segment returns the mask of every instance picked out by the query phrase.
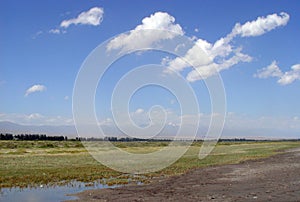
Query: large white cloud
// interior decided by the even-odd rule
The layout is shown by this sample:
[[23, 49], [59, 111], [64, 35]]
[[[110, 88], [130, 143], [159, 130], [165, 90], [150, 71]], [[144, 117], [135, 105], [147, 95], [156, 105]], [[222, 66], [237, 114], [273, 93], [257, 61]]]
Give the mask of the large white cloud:
[[46, 87], [43, 85], [38, 84], [34, 85], [27, 89], [25, 93], [25, 96], [27, 96], [33, 93], [37, 92], [41, 92], [46, 90]]
[[[184, 61], [182, 59], [178, 57], [173, 60], [169, 61], [168, 68], [169, 69], [177, 71], [181, 71], [191, 66], [192, 65], [195, 68], [187, 74], [187, 80], [192, 82], [195, 81], [208, 78], [209, 77], [216, 74], [222, 70], [228, 69], [228, 68], [241, 62], [249, 62], [253, 59], [250, 56], [241, 52], [243, 50], [240, 48], [235, 48], [230, 44], [230, 40], [227, 38], [221, 38], [212, 44], [202, 39], [198, 39], [193, 47], [187, 51], [186, 55], [184, 56]], [[202, 49], [207, 55], [211, 59], [208, 61], [203, 58], [203, 54], [199, 54], [200, 50], [198, 49]], [[188, 61], [188, 63], [184, 62], [185, 61]]]
[[269, 15], [265, 17], [259, 17], [255, 20], [250, 22], [250, 21], [242, 25], [239, 23], [236, 24], [232, 31], [232, 35], [239, 35], [243, 37], [255, 36], [259, 36], [280, 26], [284, 26], [288, 23], [289, 19], [289, 15], [285, 12], [281, 12], [278, 16], [276, 13]]
[[209, 64], [200, 66], [192, 65], [196, 68], [192, 70], [192, 71], [188, 73], [187, 78], [187, 80], [191, 82], [203, 79], [205, 79], [216, 74], [221, 71], [229, 68], [241, 62], [249, 62], [253, 59], [250, 56], [241, 52], [241, 49], [237, 49], [229, 53], [233, 55], [228, 58], [220, 57], [217, 62], [212, 62]]
[[282, 85], [285, 85], [290, 84], [295, 81], [298, 80], [300, 80], [300, 64], [296, 64], [292, 66], [290, 71], [284, 72], [282, 72], [278, 66], [276, 61], [273, 61], [270, 65], [257, 71], [257, 72], [254, 76], [254, 77], [261, 78], [265, 78], [274, 77], [278, 78], [277, 82]]
[[[206, 40], [200, 39], [197, 40], [194, 47], [191, 48], [186, 54], [183, 59], [177, 58], [173, 60], [169, 60], [167, 65], [169, 70], [181, 71], [188, 68], [192, 65], [195, 68], [187, 74], [187, 80], [192, 82], [195, 81], [208, 78], [209, 77], [216, 74], [221, 71], [229, 68], [239, 63], [244, 62], [250, 62], [252, 59], [252, 57], [242, 52], [242, 48], [237, 46], [237, 48], [232, 45], [232, 41], [235, 37], [239, 36], [244, 37], [256, 36], [261, 35], [278, 27], [286, 25], [289, 20], [289, 14], [281, 12], [280, 15], [275, 14], [269, 15], [265, 17], [259, 17], [253, 21], [249, 21], [243, 24], [237, 23], [232, 30], [226, 37], [222, 37], [214, 43], [207, 42]], [[208, 63], [203, 61], [202, 54], [198, 54], [200, 48], [205, 51], [208, 56], [212, 61]], [[184, 60], [189, 62], [187, 64]]]
[[75, 25], [80, 24], [84, 25], [88, 25], [99, 26], [103, 19], [104, 10], [100, 7], [94, 7], [89, 10], [81, 13], [75, 18], [70, 19], [62, 21], [60, 25], [61, 27], [66, 28], [73, 24]]
[[[126, 51], [136, 49], [140, 47], [149, 47], [156, 42], [164, 39], [168, 39], [172, 38], [177, 35], [183, 35], [184, 33], [183, 29], [179, 24], [175, 24], [175, 18], [167, 13], [163, 12], [156, 12], [150, 16], [143, 19], [141, 24], [137, 26], [127, 34], [122, 34], [110, 41], [107, 47], [107, 52], [116, 49], [121, 49], [122, 51]], [[152, 34], [150, 30], [163, 30], [160, 32], [156, 31]], [[171, 32], [165, 32], [164, 30], [167, 30]], [[144, 33], [143, 30], [148, 30]]]

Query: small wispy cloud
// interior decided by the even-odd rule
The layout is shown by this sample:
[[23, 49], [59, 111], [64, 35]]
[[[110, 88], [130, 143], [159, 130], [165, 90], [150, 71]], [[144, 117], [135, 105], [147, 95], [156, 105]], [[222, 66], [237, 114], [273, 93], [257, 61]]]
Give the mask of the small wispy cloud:
[[144, 112], [144, 109], [140, 108], [135, 111], [136, 114], [140, 114]]
[[50, 32], [48, 33], [55, 34], [60, 34], [61, 33], [60, 29], [52, 29], [48, 31]]
[[36, 32], [32, 37], [32, 39], [36, 39], [38, 37], [43, 34], [43, 31], [40, 30]]
[[279, 83], [281, 85], [287, 85], [292, 83], [297, 80], [300, 80], [300, 64], [296, 64], [292, 66], [290, 71], [282, 72], [278, 65], [276, 61], [273, 61], [270, 65], [259, 70], [258, 70], [256, 74], [254, 74], [254, 77], [263, 79], [273, 77], [278, 78], [277, 83]]
[[276, 61], [273, 61], [270, 65], [259, 70], [258, 70], [256, 74], [254, 74], [254, 77], [261, 78], [277, 77], [281, 77], [282, 76], [282, 72], [278, 66]]
[[69, 117], [55, 116], [49, 116], [45, 115], [35, 112], [36, 113], [26, 114], [21, 114], [11, 113], [13, 114], [5, 113], [0, 113], [0, 122], [5, 121], [7, 121], [19, 124], [26, 125], [54, 125], [73, 125], [74, 123], [73, 119]]
[[38, 113], [33, 113], [27, 116], [24, 116], [30, 120], [35, 119], [40, 119], [44, 117], [44, 116]]
[[[49, 30], [48, 33], [53, 34], [63, 34], [67, 32], [66, 30], [69, 26], [74, 25], [84, 25], [99, 26], [103, 20], [104, 10], [103, 8], [99, 7], [94, 7], [86, 11], [84, 11], [79, 14], [78, 15], [77, 17], [64, 20], [60, 23], [60, 25], [55, 28]], [[68, 14], [69, 16], [70, 12], [67, 12]]]
[[73, 24], [76, 25], [78, 24], [87, 25], [99, 26], [103, 19], [104, 9], [100, 7], [94, 7], [89, 10], [81, 13], [75, 18], [70, 19], [62, 21], [60, 25], [60, 27], [67, 28], [71, 25]]
[[34, 85], [27, 89], [25, 93], [25, 97], [26, 97], [31, 94], [37, 92], [42, 92], [46, 90], [46, 87], [43, 85], [38, 84]]

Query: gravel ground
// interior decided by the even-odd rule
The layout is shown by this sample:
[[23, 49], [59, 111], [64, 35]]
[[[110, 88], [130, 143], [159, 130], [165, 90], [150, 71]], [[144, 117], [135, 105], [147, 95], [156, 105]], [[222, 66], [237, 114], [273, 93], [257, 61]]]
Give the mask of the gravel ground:
[[271, 201], [285, 202], [300, 201], [300, 149], [298, 148], [264, 159], [246, 161], [240, 164], [217, 166], [193, 170], [185, 174], [158, 180], [146, 185], [135, 185], [116, 188], [84, 191], [75, 195], [79, 197], [78, 201], [82, 201], [86, 202], [93, 201], [181, 201]]

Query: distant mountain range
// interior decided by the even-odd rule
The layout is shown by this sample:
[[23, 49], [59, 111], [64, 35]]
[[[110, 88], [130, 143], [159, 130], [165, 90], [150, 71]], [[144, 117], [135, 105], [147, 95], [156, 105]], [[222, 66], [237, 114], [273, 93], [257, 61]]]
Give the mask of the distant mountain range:
[[[23, 125], [7, 121], [0, 121], [0, 133], [10, 133], [15, 135], [18, 134], [45, 134], [49, 136], [60, 136], [77, 137], [77, 133], [76, 129], [74, 125]], [[252, 130], [252, 136], [242, 136], [243, 131], [239, 131], [229, 130], [225, 128], [221, 138], [236, 138], [259, 139], [257, 140], [266, 139], [299, 139], [299, 135], [292, 135], [284, 133], [284, 131], [279, 131], [280, 135], [266, 136], [263, 134], [270, 134], [270, 132], [266, 130], [267, 131], [261, 130], [263, 129], [257, 130]], [[106, 135], [111, 137], [114, 136], [124, 136], [116, 127], [102, 126], [102, 129]], [[169, 130], [166, 134], [174, 134], [174, 130]], [[173, 136], [163, 135], [165, 136], [160, 136], [160, 138], [169, 138]], [[198, 138], [202, 139], [203, 135], [198, 135]], [[200, 134], [205, 134], [205, 131], [200, 131]], [[97, 135], [93, 135], [90, 137], [97, 137]]]
[[12, 122], [4, 121], [0, 121], [0, 133], [24, 134], [40, 134], [55, 135], [60, 136], [60, 135], [72, 137], [75, 137], [77, 133], [74, 125], [62, 125], [58, 126], [42, 125], [39, 126], [35, 125], [25, 125], [17, 124]]

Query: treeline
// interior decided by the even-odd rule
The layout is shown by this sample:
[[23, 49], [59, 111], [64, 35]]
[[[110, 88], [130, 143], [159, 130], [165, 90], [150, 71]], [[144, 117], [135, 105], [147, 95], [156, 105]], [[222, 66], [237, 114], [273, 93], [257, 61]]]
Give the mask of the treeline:
[[121, 138], [115, 137], [96, 138], [88, 138], [82, 137], [78, 138], [77, 136], [76, 140], [83, 141], [103, 141], [120, 142], [149, 142], [149, 141], [153, 142], [157, 141], [162, 142], [167, 141], [165, 142], [173, 141], [170, 139], [148, 139], [138, 138], [122, 137]]
[[23, 141], [21, 140], [36, 141], [68, 141], [66, 140], [73, 141], [106, 141], [117, 142], [117, 141], [121, 142], [125, 142], [144, 141], [172, 141], [169, 139], [146, 139], [138, 138], [120, 137], [122, 138], [114, 137], [97, 138], [91, 137], [92, 138], [81, 137], [77, 137], [72, 139], [68, 139], [67, 136], [48, 136], [45, 134], [19, 134], [15, 135], [7, 133], [5, 134], [0, 133], [0, 140], [18, 140]]
[[[18, 140], [23, 141], [21, 140], [38, 141], [68, 141], [66, 140], [73, 141], [101, 141], [122, 142], [167, 142], [174, 141], [171, 139], [145, 139], [141, 138], [121, 137], [112, 137], [98, 138], [90, 137], [92, 138], [82, 137], [77, 137], [69, 140], [67, 136], [48, 136], [45, 134], [19, 134], [15, 135], [7, 133], [5, 134], [0, 133], [0, 140]], [[230, 139], [219, 139], [218, 142], [253, 142], [274, 141], [300, 141], [300, 139], [282, 139], [274, 140], [266, 139], [262, 140], [242, 138], [234, 138]], [[197, 142], [201, 142], [204, 140], [199, 139], [193, 141]], [[191, 140], [187, 140], [182, 139], [177, 141], [189, 141]]]
[[[242, 141], [252, 142], [259, 141], [254, 139], [239, 138], [233, 138], [231, 139], [219, 139], [219, 142], [244, 142]], [[261, 141], [268, 141], [266, 140], [258, 140]]]
[[37, 140], [41, 141], [45, 140], [52, 141], [62, 141], [67, 140], [69, 139], [65, 136], [48, 136], [44, 134], [19, 134], [15, 135], [6, 133], [7, 134], [2, 134], [1, 132], [0, 136], [0, 140], [30, 140], [32, 141]]
[[45, 134], [19, 134], [15, 135], [7, 133], [5, 134], [0, 133], [0, 140], [18, 140], [23, 141], [21, 140], [36, 141], [68, 141], [66, 140], [75, 141], [108, 141], [117, 142], [117, 141], [121, 142], [125, 142], [144, 141], [172, 141], [169, 139], [146, 139], [138, 138], [120, 137], [122, 138], [114, 137], [96, 138], [90, 137], [92, 138], [81, 137], [77, 137], [74, 139], [68, 139], [67, 136], [48, 136]]
[[[112, 137], [98, 138], [90, 137], [92, 138], [82, 137], [76, 137], [75, 141], [76, 140], [81, 141], [102, 141], [121, 142], [169, 142], [174, 140], [172, 139], [163, 138], [161, 139], [146, 139], [140, 138], [120, 137]], [[257, 140], [259, 139], [238, 138], [230, 138], [226, 139], [222, 138], [217, 141], [219, 142], [251, 142], [278, 141], [300, 141], [300, 139], [279, 139], [275, 140], [267, 139], [263, 139]], [[203, 142], [203, 140], [202, 139], [192, 140], [186, 139], [182, 139], [180, 140], [175, 140], [178, 141], [188, 141]]]

